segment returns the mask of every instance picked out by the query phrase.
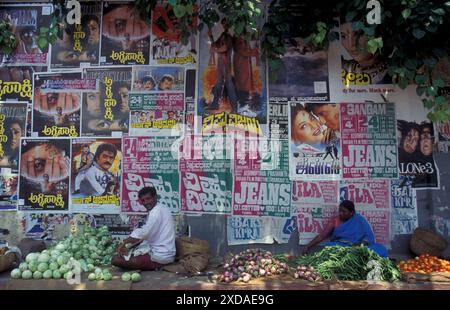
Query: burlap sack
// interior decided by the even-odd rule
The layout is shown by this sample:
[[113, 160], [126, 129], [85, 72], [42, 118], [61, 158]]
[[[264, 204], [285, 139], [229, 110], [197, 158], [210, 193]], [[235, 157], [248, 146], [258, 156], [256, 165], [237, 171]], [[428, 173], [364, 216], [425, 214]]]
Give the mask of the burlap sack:
[[195, 254], [186, 255], [186, 256], [181, 259], [180, 259], [179, 263], [183, 266], [186, 271], [192, 274], [195, 274], [204, 271], [208, 265], [208, 254], [199, 254], [195, 253]]

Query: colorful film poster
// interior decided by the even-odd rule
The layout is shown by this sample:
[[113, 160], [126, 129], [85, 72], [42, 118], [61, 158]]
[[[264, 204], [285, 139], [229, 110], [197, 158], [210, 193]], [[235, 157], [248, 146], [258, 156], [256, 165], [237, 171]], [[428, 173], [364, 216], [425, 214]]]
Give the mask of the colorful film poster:
[[[172, 64], [179, 65], [197, 64], [198, 38], [197, 34], [191, 34], [186, 42], [182, 42], [181, 31], [178, 24], [178, 19], [174, 12], [173, 7], [167, 2], [157, 3], [152, 12], [151, 39], [151, 57], [150, 64], [165, 65]], [[187, 4], [186, 9], [197, 10], [197, 7], [191, 4]], [[193, 23], [192, 27], [196, 27], [197, 21], [197, 17], [195, 17], [192, 22]]]
[[339, 104], [331, 103], [313, 103], [289, 102], [289, 134], [290, 140], [289, 157], [290, 163], [289, 167], [290, 177], [293, 180], [339, 180], [341, 171], [341, 148], [339, 116]]
[[8, 174], [0, 173], [0, 211], [13, 211], [17, 210], [17, 202], [18, 194], [17, 196], [18, 182], [18, 176], [14, 174]]
[[129, 92], [131, 89], [132, 71], [131, 67], [98, 67], [96, 68], [86, 68], [83, 72], [83, 78], [97, 80], [99, 90], [95, 92], [87, 92], [83, 93], [81, 132], [81, 136], [121, 136], [125, 133], [128, 133], [129, 125]]
[[341, 103], [341, 110], [342, 145], [343, 167], [343, 179], [380, 178], [393, 179], [398, 178], [398, 170], [397, 153], [395, 105], [391, 103]]
[[198, 99], [197, 104], [198, 126], [201, 133], [249, 132], [255, 135], [265, 132], [267, 128], [267, 104], [265, 63], [260, 58], [260, 42], [258, 37], [248, 42], [242, 37], [238, 37], [230, 33], [225, 17], [209, 31], [205, 27], [200, 33], [200, 43]]
[[22, 138], [20, 152], [19, 189], [19, 197], [18, 204], [19, 210], [26, 211], [69, 211], [69, 192], [70, 160], [69, 156], [70, 152], [70, 140], [66, 138], [54, 138], [50, 139], [38, 138]]
[[390, 185], [389, 180], [369, 180], [367, 181], [341, 181], [340, 186], [340, 201], [349, 200], [354, 202], [356, 211], [366, 218], [372, 227], [375, 237], [375, 241], [386, 246], [390, 245], [391, 218], [390, 197]]
[[391, 180], [391, 208], [392, 214], [392, 236], [407, 234], [412, 234], [417, 227], [418, 227], [417, 200], [416, 190], [412, 186], [412, 181], [407, 177], [400, 177], [400, 180]]
[[181, 205], [181, 211], [187, 213], [192, 213], [203, 214], [207, 213], [216, 214], [230, 214], [232, 201], [232, 178], [230, 158], [227, 155], [227, 151], [224, 147], [223, 141], [224, 137], [220, 135], [215, 135], [211, 137], [203, 137], [199, 135], [185, 135], [183, 139], [180, 141], [178, 150], [174, 145], [174, 151], [180, 150], [179, 156]]
[[0, 166], [2, 174], [18, 173], [19, 160], [20, 142], [21, 137], [26, 136], [26, 127], [27, 107], [27, 103], [4, 103], [0, 105]]
[[40, 30], [49, 26], [50, 22], [50, 16], [52, 12], [52, 5], [48, 4], [20, 4], [16, 5], [4, 5], [0, 6], [0, 20], [10, 20], [12, 30], [18, 42], [15, 48], [10, 55], [0, 53], [1, 64], [11, 66], [47, 66], [49, 55], [49, 46], [41, 50], [38, 46], [37, 41]]
[[307, 244], [320, 233], [324, 230], [328, 222], [337, 216], [339, 200], [339, 181], [294, 181], [292, 185], [292, 212], [297, 222], [297, 227], [299, 234], [299, 244], [303, 246]]
[[8, 66], [0, 64], [0, 102], [6, 102], [10, 101], [15, 102], [22, 102], [31, 103], [33, 96], [33, 89], [32, 85], [33, 75], [36, 72], [42, 71], [46, 71], [46, 67], [20, 66]]
[[80, 2], [81, 6], [81, 23], [69, 25], [65, 21], [62, 39], [58, 39], [55, 44], [52, 45], [51, 62], [50, 68], [53, 70], [73, 68], [79, 68], [83, 65], [95, 66], [99, 64], [100, 38], [102, 4], [98, 2], [84, 2]]
[[178, 161], [177, 153], [173, 152], [172, 148], [175, 144], [177, 138], [167, 137], [128, 137], [123, 139], [124, 153], [122, 195], [122, 212], [142, 212], [146, 214], [149, 212], [140, 204], [138, 197], [138, 193], [140, 189], [147, 186], [151, 186], [155, 188], [157, 192], [158, 203], [169, 208], [173, 214], [180, 213], [180, 201]]
[[149, 64], [150, 42], [150, 28], [145, 21], [140, 18], [139, 13], [135, 8], [133, 2], [104, 2], [103, 4], [101, 48], [100, 65], [142, 65]]
[[289, 217], [291, 213], [291, 183], [288, 176], [288, 144], [287, 140], [247, 139], [244, 136], [235, 140], [233, 201], [233, 215], [248, 216], [258, 216]]
[[122, 152], [122, 143], [120, 138], [79, 138], [72, 140], [71, 167], [71, 211], [83, 213], [100, 213], [111, 214], [120, 212], [120, 195]]
[[82, 92], [95, 92], [97, 88], [97, 84], [95, 79], [82, 79], [82, 73], [81, 72], [59, 73], [39, 73], [34, 75], [34, 94], [33, 103], [32, 136], [53, 137], [78, 137], [80, 134], [80, 113]]

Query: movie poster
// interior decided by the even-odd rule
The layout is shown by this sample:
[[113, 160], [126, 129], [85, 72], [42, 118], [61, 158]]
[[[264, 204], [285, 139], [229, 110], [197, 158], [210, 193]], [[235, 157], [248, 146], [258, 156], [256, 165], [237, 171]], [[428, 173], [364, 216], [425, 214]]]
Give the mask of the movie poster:
[[[447, 57], [439, 60], [433, 72], [433, 79], [442, 79], [445, 86], [439, 90], [439, 95], [444, 97], [450, 104], [450, 59]], [[446, 120], [448, 121], [442, 122], [435, 122], [435, 128], [437, 135], [438, 148], [440, 152], [444, 152], [446, 153], [450, 152], [450, 121]]]
[[37, 44], [37, 40], [41, 27], [47, 27], [50, 23], [50, 15], [52, 12], [52, 4], [20, 4], [18, 5], [4, 5], [0, 6], [0, 20], [10, 20], [12, 31], [15, 35], [17, 43], [15, 50], [9, 55], [0, 53], [1, 64], [9, 66], [48, 66], [49, 47], [44, 49], [40, 49]]
[[251, 244], [272, 244], [276, 241], [278, 245], [289, 242], [290, 233], [285, 233], [284, 231], [286, 219], [275, 217], [253, 217], [229, 216], [227, 219], [227, 235], [228, 245]]
[[107, 226], [110, 233], [111, 233], [113, 240], [117, 241], [121, 241], [126, 238], [130, 236], [130, 235], [134, 229], [142, 227], [147, 221], [148, 214], [95, 214], [93, 223], [95, 227]]
[[401, 177], [397, 180], [391, 180], [391, 194], [392, 228], [392, 237], [404, 234], [412, 234], [418, 226], [417, 201], [416, 190], [412, 186], [412, 181], [407, 177]]
[[70, 140], [66, 138], [54, 138], [50, 139], [38, 138], [22, 138], [20, 152], [19, 191], [19, 198], [18, 202], [19, 210], [26, 211], [68, 211], [69, 207], [70, 144]]
[[[366, 100], [377, 102], [380, 101], [380, 95], [387, 96], [400, 94], [402, 90], [392, 84], [392, 79], [388, 73], [388, 59], [392, 51], [388, 47], [384, 46], [382, 55], [378, 50], [374, 55], [367, 50], [368, 38], [361, 30], [355, 30], [350, 22], [341, 21], [339, 32], [340, 32], [340, 41], [330, 42], [329, 49], [329, 72], [334, 74], [329, 75], [331, 101], [340, 102], [361, 102], [361, 96]], [[359, 23], [353, 23], [354, 26]]]
[[273, 140], [239, 137], [235, 141], [235, 150], [233, 176], [234, 180], [233, 193], [233, 209], [232, 214], [242, 216], [266, 216], [286, 218], [290, 216], [291, 212], [291, 184], [288, 173], [288, 140]]
[[434, 132], [433, 124], [428, 121], [417, 122], [415, 121], [399, 119], [397, 123], [398, 156], [399, 164], [399, 171], [402, 176], [409, 176], [412, 180], [412, 187], [416, 189], [427, 188], [439, 188], [439, 172], [433, 156]]
[[125, 133], [128, 133], [129, 125], [129, 92], [131, 89], [132, 72], [132, 67], [103, 67], [101, 68], [85, 68], [83, 74], [83, 78], [90, 79], [96, 79], [99, 85], [99, 91], [95, 92], [87, 92], [83, 93], [81, 132], [81, 136], [120, 136]]
[[238, 37], [230, 33], [226, 16], [209, 31], [205, 26], [200, 33], [200, 43], [198, 99], [197, 104], [198, 128], [201, 133], [209, 133], [213, 131], [217, 133], [232, 132], [249, 132], [253, 135], [260, 135], [267, 130], [267, 101], [265, 64], [261, 57], [260, 42], [258, 37], [248, 43], [243, 37]]
[[344, 179], [378, 178], [393, 179], [398, 178], [398, 170], [397, 153], [395, 105], [392, 103], [341, 103], [342, 152], [343, 174]]
[[81, 72], [51, 73], [43, 73], [35, 74], [33, 82], [34, 86], [33, 111], [32, 122], [32, 136], [51, 137], [78, 137], [80, 134], [80, 112], [82, 92], [95, 92], [97, 88], [97, 84], [95, 79], [82, 79], [82, 73]]
[[289, 124], [288, 117], [289, 107], [288, 103], [283, 100], [271, 100], [268, 107], [269, 111], [268, 113], [269, 115], [268, 122], [269, 120], [269, 130], [270, 128], [269, 134], [272, 139], [289, 139]]
[[390, 247], [390, 237], [391, 223], [390, 184], [389, 180], [370, 180], [366, 181], [340, 181], [340, 201], [347, 200], [354, 202], [356, 211], [358, 213], [365, 217], [370, 224], [375, 235], [375, 242]]
[[312, 204], [317, 206], [326, 205], [332, 205], [337, 206], [339, 203], [339, 181], [293, 181], [292, 184], [292, 199], [293, 213], [296, 213], [295, 208], [307, 204]]
[[203, 214], [209, 213], [214, 214], [231, 214], [232, 196], [232, 178], [230, 156], [230, 148], [226, 149], [225, 137], [221, 135], [215, 135], [208, 137], [203, 137], [199, 135], [186, 135], [181, 139], [178, 148], [175, 143], [173, 149], [175, 153], [179, 152], [180, 187], [181, 201], [181, 212]]
[[341, 151], [339, 115], [339, 104], [331, 103], [319, 103], [309, 102], [305, 103], [295, 102], [289, 102], [289, 132], [290, 142], [289, 157], [290, 163], [289, 167], [290, 177], [293, 180], [336, 180], [340, 178], [341, 168]]
[[27, 107], [27, 103], [4, 103], [0, 105], [0, 163], [1, 173], [3, 174], [18, 173], [20, 142], [20, 138], [26, 136], [26, 127]]
[[122, 143], [120, 138], [81, 138], [72, 140], [71, 167], [71, 211], [85, 213], [100, 213], [111, 214], [120, 212], [120, 193], [122, 154], [121, 150]]
[[13, 211], [17, 210], [17, 198], [18, 198], [17, 194], [18, 176], [14, 174], [8, 174], [0, 173], [0, 211]]
[[52, 45], [51, 62], [51, 70], [57, 69], [78, 68], [83, 65], [95, 66], [99, 64], [100, 39], [101, 19], [102, 4], [98, 2], [85, 2], [80, 2], [81, 6], [81, 24], [75, 24], [69, 25], [65, 21], [63, 31], [63, 38], [58, 40]]
[[33, 89], [32, 84], [33, 74], [43, 69], [42, 71], [46, 71], [46, 67], [20, 66], [8, 66], [0, 64], [0, 101], [3, 102], [13, 101], [14, 102], [22, 102], [31, 103], [33, 95]]
[[195, 127], [195, 123], [196, 109], [195, 111], [196, 103], [196, 82], [197, 70], [188, 68], [185, 72], [185, 128], [186, 132], [190, 132], [190, 133], [194, 132]]
[[177, 154], [172, 152], [172, 148], [177, 138], [169, 137], [128, 137], [123, 139], [124, 153], [122, 195], [122, 212], [148, 212], [140, 203], [138, 199], [138, 191], [144, 187], [150, 186], [155, 188], [157, 192], [158, 204], [169, 208], [173, 215], [180, 212], [180, 204], [178, 158]]
[[133, 2], [103, 2], [103, 9], [101, 46], [101, 51], [100, 64], [108, 66], [113, 65], [144, 65], [149, 64], [150, 42], [150, 27], [145, 21], [140, 18], [139, 13], [135, 8]]
[[329, 222], [335, 219], [338, 214], [338, 205], [318, 205], [310, 204], [308, 205], [302, 205], [297, 208], [296, 218], [297, 220], [297, 227], [299, 234], [299, 245], [306, 245], [310, 243], [314, 238], [325, 230]]
[[71, 214], [55, 213], [36, 213], [26, 212], [22, 214], [21, 222], [21, 226], [25, 237], [44, 240], [48, 241], [61, 240], [59, 239], [66, 236], [60, 236], [59, 233], [58, 228], [63, 226], [68, 225], [71, 219]]
[[292, 185], [292, 213], [295, 217], [299, 234], [299, 244], [303, 245], [307, 244], [320, 233], [323, 231], [329, 221], [337, 215], [339, 200], [339, 181], [294, 181]]
[[[194, 34], [191, 34], [186, 45], [182, 43], [181, 32], [179, 28], [177, 15], [176, 17], [173, 7], [166, 2], [161, 3], [157, 3], [152, 12], [151, 39], [151, 64], [164, 65], [171, 64], [180, 65], [197, 64], [198, 36]], [[193, 27], [195, 27], [197, 23], [197, 18], [195, 17], [193, 21]], [[197, 10], [197, 8], [191, 6], [191, 9]]]
[[185, 70], [183, 67], [170, 67], [142, 66], [133, 68], [133, 81], [132, 94], [130, 94], [130, 108], [131, 112], [130, 123], [130, 135], [137, 136], [151, 135], [154, 136], [179, 136], [183, 129], [183, 125], [185, 106], [184, 102]]

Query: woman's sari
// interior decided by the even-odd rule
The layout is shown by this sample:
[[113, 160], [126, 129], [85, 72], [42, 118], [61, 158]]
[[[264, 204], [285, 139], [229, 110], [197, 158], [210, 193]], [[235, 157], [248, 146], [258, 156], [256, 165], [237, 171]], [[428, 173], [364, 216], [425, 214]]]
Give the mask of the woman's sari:
[[335, 226], [332, 235], [330, 242], [325, 243], [325, 246], [350, 246], [358, 244], [365, 242], [368, 248], [372, 249], [374, 251], [379, 255], [383, 257], [388, 257], [388, 251], [383, 245], [375, 243], [375, 238], [374, 234], [370, 225], [364, 217], [359, 214], [355, 213], [350, 219], [342, 223]]

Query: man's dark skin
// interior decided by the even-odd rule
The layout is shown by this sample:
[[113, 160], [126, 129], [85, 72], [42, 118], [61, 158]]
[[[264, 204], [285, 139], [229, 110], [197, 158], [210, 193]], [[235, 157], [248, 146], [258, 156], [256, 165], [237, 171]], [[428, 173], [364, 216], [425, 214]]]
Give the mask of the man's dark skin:
[[[124, 260], [123, 256], [128, 254], [128, 249], [140, 243], [143, 240], [135, 238], [129, 237], [128, 236], [118, 248], [117, 253], [120, 254], [113, 257], [113, 265], [118, 262], [123, 265], [129, 263], [133, 264], [131, 257], [129, 262]], [[150, 192], [139, 197], [139, 201], [146, 209], [149, 213], [157, 204], [157, 199], [156, 195], [152, 196]], [[127, 248], [126, 244], [129, 244], [128, 248]]]

